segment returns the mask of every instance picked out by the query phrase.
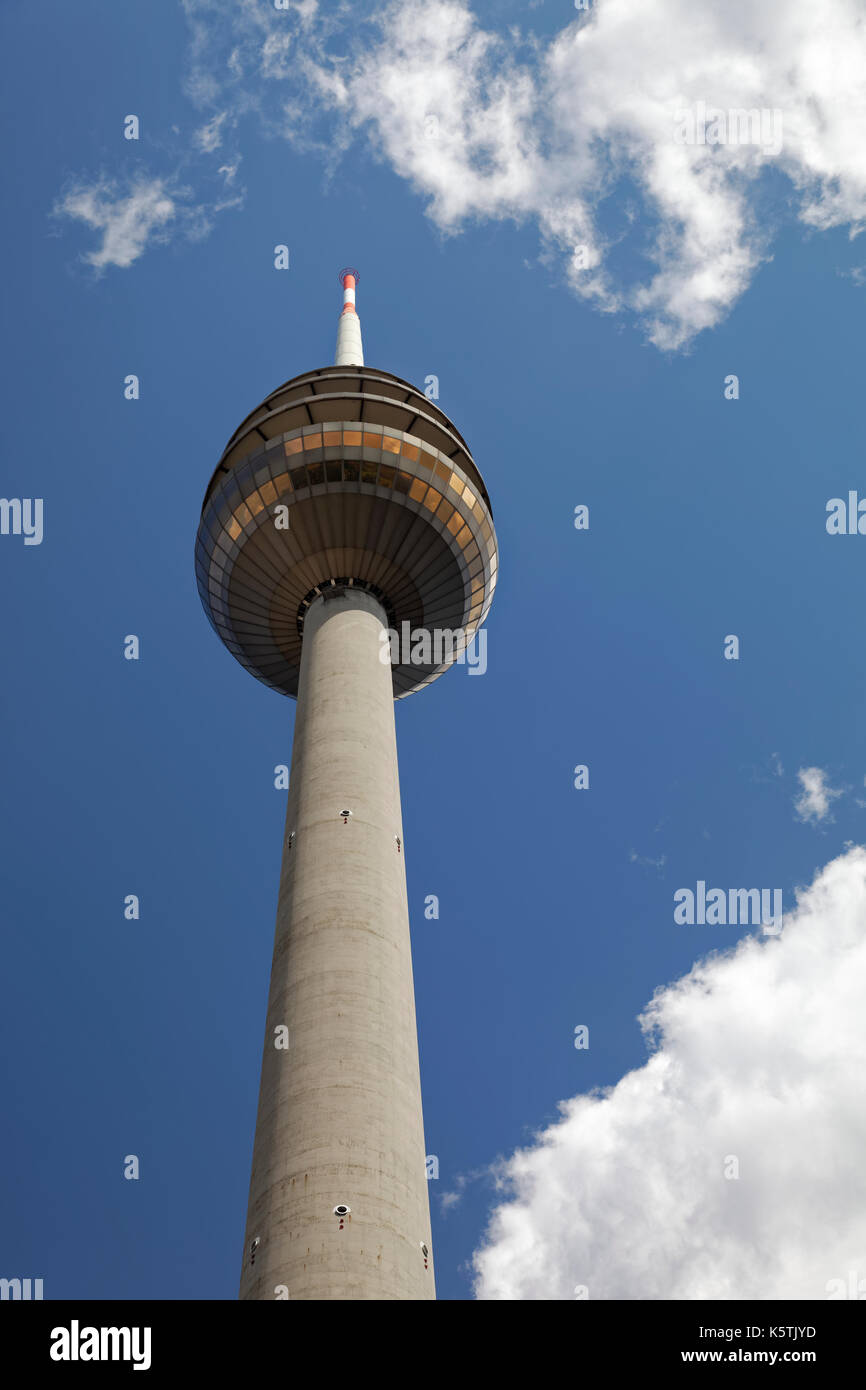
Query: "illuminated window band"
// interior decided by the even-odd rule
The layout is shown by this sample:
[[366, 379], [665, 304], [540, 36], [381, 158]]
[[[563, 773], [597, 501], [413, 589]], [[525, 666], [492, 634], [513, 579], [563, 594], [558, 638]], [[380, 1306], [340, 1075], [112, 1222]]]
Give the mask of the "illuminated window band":
[[[310, 431], [334, 431], [345, 428], [366, 431], [384, 427], [391, 436], [405, 435], [438, 449], [470, 480], [490, 507], [483, 481], [464, 440], [452, 422], [438, 406], [405, 380], [367, 367], [329, 367], [291, 380], [276, 390], [243, 421], [230, 440], [207, 491], [207, 499], [220, 478], [254, 454], [261, 452], [263, 439], [267, 444], [279, 443], [308, 426]], [[328, 424], [329, 417], [340, 423]]]
[[[439, 453], [418, 440], [395, 431], [334, 425], [330, 427], [308, 427], [243, 463], [222, 481], [211, 497], [203, 521], [214, 544], [225, 556], [212, 555], [218, 574], [211, 572], [210, 579], [221, 578], [234, 548], [224, 541], [233, 541], [264, 512], [282, 500], [290, 505], [293, 493], [307, 497], [342, 491], [386, 490], [410, 498], [456, 540], [469, 574], [472, 602], [467, 622], [476, 626], [492, 600], [498, 565], [496, 540], [486, 507], [468, 480]], [[343, 449], [359, 450], [359, 458], [341, 457]], [[295, 465], [275, 474], [273, 470], [278, 461]], [[486, 567], [490, 579], [486, 587], [482, 575]]]

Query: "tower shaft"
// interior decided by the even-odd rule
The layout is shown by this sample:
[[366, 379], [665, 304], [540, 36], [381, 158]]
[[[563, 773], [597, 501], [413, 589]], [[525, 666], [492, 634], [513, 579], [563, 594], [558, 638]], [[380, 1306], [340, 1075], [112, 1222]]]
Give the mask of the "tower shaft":
[[[350, 587], [316, 599], [306, 612], [282, 867], [240, 1292], [241, 1298], [271, 1300], [282, 1296], [309, 1300], [434, 1299], [432, 1256], [421, 1249], [431, 1243], [396, 743], [391, 665], [381, 659], [386, 614], [373, 595]], [[333, 1212], [339, 1205], [351, 1208], [342, 1218]]]

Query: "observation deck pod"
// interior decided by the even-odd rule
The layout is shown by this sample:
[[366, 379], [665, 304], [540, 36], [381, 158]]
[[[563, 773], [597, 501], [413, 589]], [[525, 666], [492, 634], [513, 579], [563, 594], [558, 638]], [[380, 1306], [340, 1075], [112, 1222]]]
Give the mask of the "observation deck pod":
[[[400, 640], [400, 663], [392, 666], [394, 698], [403, 698], [441, 675], [471, 640], [490, 609], [497, 575], [497, 545], [487, 490], [464, 440], [439, 407], [406, 381], [370, 366], [330, 366], [295, 377], [270, 394], [243, 422], [229, 441], [206, 492], [196, 543], [196, 572], [200, 597], [212, 627], [241, 664], [266, 685], [291, 697], [297, 696], [305, 612], [317, 595], [343, 587], [361, 587], [379, 599], [397, 636], [419, 630], [430, 633], [430, 661], [421, 643], [415, 651], [422, 659], [403, 660], [412, 644]], [[436, 634], [455, 633], [453, 645], [446, 638], [437, 645]]]

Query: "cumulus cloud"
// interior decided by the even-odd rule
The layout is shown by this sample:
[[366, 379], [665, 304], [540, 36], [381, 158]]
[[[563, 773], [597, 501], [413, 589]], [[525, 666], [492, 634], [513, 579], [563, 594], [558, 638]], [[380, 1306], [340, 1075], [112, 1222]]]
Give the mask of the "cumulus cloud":
[[124, 193], [116, 184], [106, 180], [99, 180], [89, 185], [80, 184], [69, 190], [55, 206], [54, 213], [81, 221], [99, 233], [101, 238], [98, 248], [85, 254], [84, 260], [101, 272], [106, 266], [128, 267], [139, 258], [151, 240], [165, 240], [165, 229], [177, 213], [176, 196], [170, 195], [162, 178], [140, 178]]
[[795, 802], [795, 811], [798, 818], [805, 822], [820, 822], [830, 817], [830, 806], [832, 801], [843, 794], [841, 790], [835, 790], [827, 783], [827, 775], [820, 767], [799, 768], [797, 775], [801, 787], [801, 791]]
[[501, 1197], [474, 1261], [477, 1297], [484, 1299], [574, 1299], [577, 1286], [587, 1286], [590, 1299], [820, 1299], [838, 1295], [853, 1271], [866, 1276], [866, 1116], [862, 1102], [866, 968], [866, 848], [853, 847], [820, 870], [777, 936], [745, 937], [736, 947], [698, 962], [687, 976], [658, 991], [640, 1020], [653, 1050], [647, 1063], [607, 1090], [561, 1103], [562, 1117], [501, 1165]]
[[[465, 0], [396, 0], [363, 22], [339, 9], [327, 16], [304, 4], [286, 14], [215, 0], [184, 0], [194, 26], [192, 88], [204, 102], [231, 98], [240, 110], [258, 109], [267, 124], [298, 144], [300, 125], [327, 122], [339, 147], [359, 132], [426, 200], [429, 214], [444, 232], [455, 232], [477, 217], [536, 223], [546, 254], [557, 255], [573, 291], [606, 312], [633, 313], [659, 348], [676, 349], [726, 316], [771, 250], [772, 235], [792, 205], [804, 224], [820, 230], [844, 225], [855, 235], [866, 221], [866, 16], [855, 0], [826, 0], [819, 11], [805, 0], [614, 0], [569, 17], [557, 35], [546, 40], [484, 29]], [[786, 177], [789, 189], [771, 208], [764, 175], [772, 168]], [[262, 95], [263, 75], [286, 90], [281, 118], [270, 82]], [[292, 33], [302, 29], [305, 39], [286, 63]]]

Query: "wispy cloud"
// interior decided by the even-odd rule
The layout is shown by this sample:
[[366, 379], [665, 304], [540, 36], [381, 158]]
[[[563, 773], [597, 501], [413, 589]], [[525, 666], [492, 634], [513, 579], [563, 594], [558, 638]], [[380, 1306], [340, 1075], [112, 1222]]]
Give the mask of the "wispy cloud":
[[[455, 233], [477, 218], [537, 223], [543, 254], [557, 258], [573, 292], [605, 312], [634, 314], [651, 340], [664, 350], [681, 347], [729, 313], [771, 251], [772, 236], [791, 208], [812, 229], [847, 226], [853, 235], [866, 223], [866, 147], [861, 136], [865, 116], [866, 18], [850, 0], [825, 0], [819, 21], [810, 0], [763, 0], [761, 5], [715, 0], [616, 0], [569, 17], [552, 40], [483, 28], [466, 0], [399, 0], [359, 20], [357, 13], [295, 5], [287, 12], [225, 0], [184, 0], [193, 30], [191, 89], [200, 103], [239, 114], [258, 110], [267, 130], [331, 156], [359, 135], [421, 194], [442, 232]], [[787, 177], [790, 195], [769, 209], [763, 175], [772, 167]]]
[[269, 34], [262, 47], [260, 72], [265, 79], [284, 79], [290, 75], [289, 59], [291, 46], [291, 34]]
[[[321, 10], [313, 0], [289, 0], [281, 9], [252, 0], [182, 0], [191, 32], [186, 93], [204, 119], [190, 139], [201, 159], [220, 150], [222, 170], [236, 168], [243, 140], [264, 133], [320, 158], [331, 173], [349, 146], [361, 139], [417, 191], [442, 234], [457, 234], [478, 218], [536, 225], [540, 260], [555, 266], [574, 294], [603, 312], [633, 317], [659, 349], [678, 350], [728, 315], [772, 250], [773, 236], [792, 215], [813, 230], [847, 227], [852, 237], [866, 225], [866, 87], [866, 17], [851, 0], [824, 0], [819, 21], [811, 0], [615, 0], [579, 13], [565, 5], [561, 30], [552, 37], [485, 28], [466, 0], [398, 0], [362, 14], [343, 5]], [[117, 208], [102, 192], [71, 205], [70, 212], [107, 233], [96, 261], [130, 265], [174, 216], [164, 188], [150, 209], [137, 203]], [[766, 174], [771, 169], [787, 178], [787, 194], [769, 193]]]
[[453, 1181], [453, 1188], [438, 1195], [442, 1217], [446, 1216], [460, 1204], [467, 1188], [473, 1183], [480, 1180], [489, 1184], [495, 1173], [490, 1167], [485, 1167], [463, 1174], [458, 1174]]
[[697, 964], [684, 978], [657, 992], [641, 1021], [655, 1049], [647, 1063], [604, 1092], [563, 1101], [561, 1119], [508, 1159], [500, 1173], [502, 1195], [474, 1261], [479, 1299], [573, 1299], [577, 1286], [587, 1286], [590, 1299], [823, 1299], [832, 1279], [845, 1283], [850, 1270], [866, 1271], [866, 1177], [862, 1162], [866, 1128], [862, 1099], [866, 973], [866, 850], [856, 846], [826, 866], [798, 899], [779, 937], [747, 937], [736, 947]]
[[[182, 0], [191, 29], [186, 95], [206, 118], [192, 135], [192, 149], [203, 158], [220, 150], [224, 177], [239, 164], [240, 141], [263, 131], [321, 159], [330, 173], [354, 140], [362, 140], [417, 191], [442, 234], [454, 235], [479, 218], [537, 224], [540, 258], [558, 269], [572, 292], [605, 313], [634, 317], [656, 347], [680, 349], [727, 316], [771, 251], [774, 235], [792, 213], [811, 229], [847, 227], [852, 236], [866, 225], [866, 88], [866, 17], [848, 0], [824, 0], [820, 25], [809, 0], [616, 0], [577, 14], [564, 7], [562, 29], [551, 38], [483, 27], [467, 0], [397, 0], [363, 16], [343, 5], [321, 10], [313, 0], [289, 0], [280, 8], [245, 0]], [[83, 190], [68, 210], [106, 234], [93, 264], [131, 264], [177, 214], [171, 195], [157, 193], [153, 206], [116, 207], [102, 190]], [[765, 174], [772, 169], [788, 179], [788, 195], [769, 197]]]
[[666, 855], [663, 854], [656, 858], [639, 855], [633, 848], [629, 853], [629, 862], [638, 864], [642, 867], [653, 867], [660, 871], [664, 866], [666, 862]]
[[82, 222], [100, 234], [100, 244], [96, 250], [85, 253], [84, 260], [100, 272], [108, 266], [128, 267], [140, 257], [149, 243], [167, 240], [167, 227], [178, 215], [177, 195], [170, 194], [163, 178], [142, 178], [135, 180], [125, 192], [114, 182], [102, 179], [90, 184], [80, 183], [68, 190], [55, 206], [55, 215], [68, 217]]
[[805, 822], [820, 822], [830, 817], [831, 802], [844, 794], [841, 790], [832, 789], [827, 780], [827, 775], [820, 767], [799, 768], [797, 775], [802, 790], [795, 801], [795, 812], [798, 818]]
[[193, 139], [196, 146], [205, 153], [209, 153], [219, 148], [222, 143], [222, 129], [227, 117], [228, 113], [224, 111], [215, 115], [195, 133]]
[[100, 274], [110, 267], [125, 269], [135, 264], [149, 247], [166, 244], [178, 235], [190, 242], [199, 242], [211, 233], [217, 213], [244, 206], [245, 190], [235, 187], [234, 182], [240, 162], [239, 156], [218, 170], [219, 192], [215, 198], [194, 201], [190, 187], [179, 182], [178, 175], [160, 177], [142, 174], [128, 178], [123, 182], [102, 176], [89, 180], [81, 178], [69, 187], [53, 206], [53, 217], [76, 220], [97, 234], [97, 248], [82, 253], [82, 260]]
[[218, 168], [218, 174], [223, 177], [226, 185], [227, 186], [233, 183], [237, 174], [241, 161], [241, 156], [236, 156], [232, 162], [223, 165]]

